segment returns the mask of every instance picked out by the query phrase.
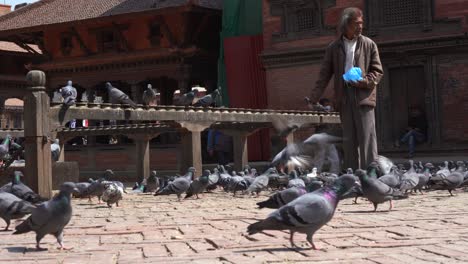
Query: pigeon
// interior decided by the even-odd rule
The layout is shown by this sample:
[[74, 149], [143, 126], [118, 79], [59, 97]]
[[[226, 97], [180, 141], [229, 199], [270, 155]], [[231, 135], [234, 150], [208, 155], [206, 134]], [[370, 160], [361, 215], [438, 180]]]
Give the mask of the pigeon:
[[45, 250], [40, 247], [40, 242], [45, 235], [50, 234], [55, 236], [59, 245], [60, 245], [59, 249], [66, 249], [63, 242], [63, 229], [68, 224], [72, 217], [71, 194], [73, 191], [77, 191], [73, 182], [66, 182], [61, 185], [59, 194], [50, 200], [42, 203], [32, 210], [32, 215], [14, 229], [17, 230], [12, 234], [21, 234], [33, 231], [36, 233], [36, 248], [39, 250]]
[[410, 162], [410, 167], [408, 171], [403, 174], [401, 178], [401, 182], [399, 190], [403, 192], [405, 192], [411, 190], [417, 186], [419, 182], [419, 175], [415, 170], [414, 165], [414, 161], [410, 159], [409, 164]]
[[274, 173], [275, 169], [274, 168], [270, 168], [261, 175], [256, 177], [252, 183], [249, 186], [246, 191], [248, 193], [253, 193], [255, 192], [259, 197], [259, 193], [266, 188], [267, 188], [269, 180], [268, 174]]
[[59, 143], [59, 139], [55, 139], [51, 145], [51, 151], [52, 161], [57, 162], [59, 160], [61, 149]]
[[241, 176], [232, 176], [227, 187], [227, 191], [229, 191], [233, 192], [234, 197], [238, 191], [246, 191], [249, 186], [248, 182]]
[[89, 202], [91, 202], [91, 198], [96, 196], [98, 198], [98, 202], [100, 205], [101, 201], [101, 198], [105, 190], [104, 181], [106, 180], [103, 178], [101, 178], [97, 180], [89, 179], [90, 184], [88, 188], [83, 192], [81, 192], [82, 197], [87, 197], [89, 198]]
[[76, 103], [77, 99], [77, 89], [72, 86], [72, 82], [70, 79], [67, 83], [67, 85], [59, 89], [59, 91], [64, 101], [63, 100], [64, 105], [68, 107], [73, 105]]
[[292, 165], [298, 167], [317, 167], [319, 171], [321, 170], [326, 161], [330, 162], [330, 166], [336, 171], [339, 166], [340, 161], [339, 161], [337, 153], [336, 148], [333, 144], [343, 141], [340, 137], [333, 136], [326, 133], [318, 133], [311, 136], [301, 143], [294, 143], [288, 145], [274, 157], [270, 165], [271, 167], [285, 164], [289, 166]]
[[199, 91], [196, 89], [192, 89], [191, 91], [180, 96], [174, 103], [179, 106], [188, 106], [192, 105], [193, 102], [197, 95]]
[[119, 201], [122, 199], [123, 195], [123, 189], [115, 183], [114, 182], [104, 181], [103, 183], [105, 187], [105, 189], [102, 196], [102, 200], [107, 203], [108, 207], [112, 207], [112, 203], [113, 205], [115, 203], [118, 208], [119, 204]]
[[79, 183], [75, 183], [75, 187], [77, 190], [77, 191], [72, 193], [74, 198], [85, 198], [88, 196], [84, 196], [86, 193], [91, 184], [90, 182], [77, 182]]
[[155, 89], [153, 89], [151, 84], [148, 84], [147, 87], [143, 93], [142, 100], [144, 104], [149, 106], [153, 106], [157, 105], [157, 94]]
[[13, 175], [11, 183], [5, 185], [0, 188], [0, 192], [7, 192], [12, 194], [23, 200], [27, 201], [34, 204], [40, 202], [45, 201], [45, 199], [40, 196], [31, 189], [28, 186], [21, 182], [21, 177], [23, 177], [23, 173], [20, 171], [15, 171]]
[[433, 166], [432, 164], [428, 163], [423, 167], [424, 169], [424, 171], [422, 173], [418, 174], [419, 178], [418, 184], [415, 186], [413, 190], [416, 192], [418, 191], [422, 194], [423, 194], [422, 189], [427, 186], [428, 183], [431, 176], [430, 170]]
[[448, 176], [444, 173], [439, 173], [440, 171], [434, 176], [430, 178], [428, 183], [428, 187], [433, 190], [448, 190], [451, 196], [453, 196], [452, 191], [457, 188], [463, 183], [464, 179], [465, 170], [465, 166], [463, 162], [459, 161], [458, 163], [457, 161], [458, 168], [453, 172], [448, 173]]
[[204, 96], [197, 100], [193, 105], [193, 106], [200, 107], [207, 107], [215, 105], [216, 99], [220, 94], [220, 93], [219, 89], [215, 89], [212, 93]]
[[204, 170], [202, 176], [192, 181], [189, 188], [186, 193], [186, 195], [184, 199], [186, 199], [194, 195], [195, 195], [198, 200], [199, 198], [198, 194], [202, 193], [207, 187], [209, 184], [209, 177], [211, 173], [209, 170]]
[[0, 146], [0, 159], [4, 159], [7, 158], [7, 153], [8, 155], [11, 148], [17, 149], [20, 149], [21, 147], [22, 146], [18, 144], [14, 142], [13, 143], [12, 137], [9, 135], [7, 135]]
[[10, 193], [6, 192], [0, 192], [0, 217], [5, 221], [7, 225], [4, 230], [7, 231], [10, 225], [10, 219], [18, 219], [24, 217], [24, 216], [32, 213], [32, 211], [35, 207], [30, 203], [21, 199], [14, 195]]
[[288, 188], [295, 187], [301, 188], [305, 188], [305, 184], [303, 180], [299, 178], [298, 179], [297, 172], [298, 171], [292, 170], [289, 175], [290, 179], [291, 178], [288, 183]]
[[114, 183], [119, 187], [125, 191], [125, 187], [123, 183], [119, 181], [110, 180], [116, 177], [115, 176], [114, 172], [110, 169], [107, 169], [104, 173], [102, 177], [107, 181], [113, 182]]
[[378, 155], [376, 160], [375, 161], [378, 165], [377, 169], [377, 173], [378, 177], [382, 176], [386, 174], [390, 173], [391, 168], [395, 165], [392, 161], [384, 156], [380, 155]]
[[146, 181], [146, 187], [145, 185], [144, 191], [145, 193], [150, 192], [155, 192], [160, 186], [159, 180], [157, 177], [157, 171], [153, 170], [154, 171], [151, 171], [150, 175]]
[[195, 168], [194, 167], [190, 167], [185, 175], [175, 179], [175, 180], [169, 183], [165, 187], [160, 189], [154, 194], [155, 196], [164, 195], [176, 194], [178, 198], [178, 201], [181, 201], [181, 197], [182, 193], [186, 192], [189, 188], [195, 172]]
[[378, 180], [384, 183], [390, 187], [393, 188], [399, 188], [400, 186], [400, 181], [401, 175], [399, 174], [397, 166], [393, 166], [389, 174], [386, 174], [378, 178]]
[[216, 189], [217, 186], [219, 182], [220, 178], [219, 170], [216, 168], [214, 168], [213, 171], [213, 173], [209, 175], [209, 179], [208, 183], [207, 190], [212, 190]]
[[339, 178], [332, 186], [327, 186], [321, 189], [311, 193], [305, 194], [285, 205], [273, 212], [264, 220], [252, 224], [248, 226], [247, 230], [250, 235], [267, 230], [290, 230], [290, 242], [292, 247], [296, 247], [293, 238], [295, 232], [303, 233], [307, 234], [307, 240], [313, 249], [318, 249], [313, 242], [313, 237], [314, 233], [331, 220], [333, 216], [341, 196], [356, 184], [355, 177], [344, 176]]
[[355, 173], [359, 178], [362, 186], [363, 196], [373, 203], [374, 207], [374, 212], [377, 210], [378, 204], [386, 201], [390, 202], [389, 212], [393, 207], [392, 200], [395, 200], [408, 198], [408, 196], [397, 190], [390, 187], [389, 186], [373, 177], [370, 177], [364, 170], [358, 169]]
[[137, 108], [137, 104], [130, 99], [129, 96], [117, 88], [113, 87], [111, 83], [107, 82], [106, 84], [106, 88], [108, 93], [109, 98], [109, 102], [112, 104], [127, 104], [131, 105], [132, 108]]
[[265, 208], [269, 208], [276, 209], [292, 201], [302, 195], [306, 194], [307, 192], [305, 188], [297, 187], [290, 187], [290, 188], [277, 192], [269, 197], [267, 200], [257, 203], [259, 207], [259, 209]]

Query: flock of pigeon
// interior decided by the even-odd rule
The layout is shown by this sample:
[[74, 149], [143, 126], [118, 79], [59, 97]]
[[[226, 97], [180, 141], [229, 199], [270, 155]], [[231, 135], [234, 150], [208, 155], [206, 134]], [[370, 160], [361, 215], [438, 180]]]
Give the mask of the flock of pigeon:
[[[297, 166], [288, 173], [284, 173], [281, 165], [290, 162], [302, 164], [303, 160], [293, 156], [299, 153], [304, 154], [304, 147], [296, 146], [294, 152], [286, 150], [272, 161], [271, 167], [260, 173], [254, 168], [245, 167], [243, 171], [236, 172], [227, 167], [219, 165], [211, 171], [204, 170], [201, 177], [195, 178], [195, 169], [191, 166], [186, 174], [167, 177], [158, 176], [156, 171], [152, 171], [150, 176], [134, 186], [129, 194], [152, 193], [156, 196], [175, 194], [179, 201], [192, 197], [200, 198], [200, 194], [213, 191], [218, 188], [234, 195], [257, 196], [263, 191], [274, 192], [268, 199], [257, 203], [258, 207], [276, 209], [264, 219], [248, 226], [247, 230], [250, 235], [267, 230], [290, 230], [290, 244], [296, 248], [293, 238], [295, 233], [305, 233], [312, 248], [316, 249], [312, 239], [315, 232], [332, 219], [336, 208], [341, 199], [364, 197], [372, 203], [375, 211], [380, 203], [389, 202], [391, 211], [393, 205], [392, 200], [406, 199], [412, 193], [434, 190], [448, 190], [451, 196], [454, 189], [468, 186], [468, 173], [465, 162], [445, 162], [443, 166], [437, 167], [430, 163], [422, 164], [409, 161], [410, 165], [407, 169], [402, 164], [396, 165], [390, 160], [381, 156], [365, 170], [358, 169], [354, 172], [350, 168], [344, 173], [321, 172], [316, 167], [309, 171]], [[19, 219], [30, 214], [29, 218], [16, 226], [14, 234], [21, 234], [32, 231], [36, 233], [36, 248], [41, 251], [40, 242], [45, 235], [50, 234], [55, 236], [61, 249], [66, 249], [63, 243], [63, 230], [72, 217], [71, 197], [92, 199], [97, 196], [99, 204], [103, 200], [110, 207], [117, 205], [127, 192], [121, 182], [112, 180], [115, 176], [112, 170], [106, 170], [99, 179], [76, 183], [68, 182], [62, 184], [59, 193], [49, 201], [35, 193], [21, 181], [23, 174], [17, 170], [12, 176], [11, 182], [0, 188], [0, 216], [6, 223], [5, 231], [9, 228], [11, 219]], [[318, 142], [331, 137], [316, 134], [321, 140], [309, 139], [303, 142], [312, 142], [317, 147], [323, 144]]]
[[[183, 106], [188, 106], [207, 107], [216, 105], [217, 99], [220, 95], [220, 91], [216, 89], [211, 93], [198, 98], [198, 89], [195, 88], [190, 91], [182, 95], [174, 100], [174, 105]], [[105, 85], [108, 95], [109, 103], [116, 104], [124, 104], [129, 105], [133, 108], [137, 108], [138, 105], [126, 94], [122, 91], [114, 86], [108, 81]], [[63, 103], [65, 107], [70, 107], [76, 103], [78, 94], [76, 88], [72, 86], [72, 81], [68, 81], [66, 86], [59, 89], [59, 92], [63, 98]], [[152, 106], [157, 104], [157, 93], [155, 89], [153, 89], [151, 84], [148, 84], [142, 95], [142, 102], [146, 105]]]

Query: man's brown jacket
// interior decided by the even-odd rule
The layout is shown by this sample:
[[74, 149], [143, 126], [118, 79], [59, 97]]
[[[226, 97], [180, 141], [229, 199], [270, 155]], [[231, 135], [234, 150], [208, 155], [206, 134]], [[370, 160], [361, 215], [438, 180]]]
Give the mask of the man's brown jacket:
[[[376, 87], [383, 75], [383, 71], [378, 51], [377, 46], [371, 39], [361, 35], [357, 40], [354, 57], [354, 67], [359, 67], [362, 71], [362, 77], [367, 83], [367, 88], [355, 88], [356, 97], [359, 105], [376, 106]], [[314, 102], [318, 101], [331, 78], [334, 74], [334, 85], [337, 109], [341, 108], [341, 104], [345, 95], [345, 86], [343, 78], [346, 57], [345, 53], [345, 49], [342, 37], [331, 43], [327, 48], [320, 72], [319, 78], [316, 83], [315, 87], [312, 91], [311, 100]]]

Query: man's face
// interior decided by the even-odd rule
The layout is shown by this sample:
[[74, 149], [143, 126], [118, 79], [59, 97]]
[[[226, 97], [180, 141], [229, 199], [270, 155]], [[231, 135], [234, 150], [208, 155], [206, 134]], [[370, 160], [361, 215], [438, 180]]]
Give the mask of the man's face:
[[362, 34], [363, 24], [363, 20], [362, 16], [360, 17], [352, 18], [348, 25], [346, 35], [348, 37], [352, 37], [350, 36], [354, 37], [352, 38], [360, 36]]

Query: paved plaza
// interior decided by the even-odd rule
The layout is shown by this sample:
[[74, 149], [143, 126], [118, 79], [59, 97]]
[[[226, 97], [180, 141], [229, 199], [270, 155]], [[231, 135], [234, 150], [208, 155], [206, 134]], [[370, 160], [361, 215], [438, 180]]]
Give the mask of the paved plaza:
[[[102, 264], [111, 263], [387, 263], [468, 263], [468, 192], [458, 191], [455, 197], [449, 197], [448, 192], [433, 192], [422, 195], [412, 195], [409, 200], [395, 201], [393, 211], [387, 213], [388, 203], [380, 205], [377, 213], [370, 212], [374, 207], [362, 198], [356, 206], [350, 199], [341, 202], [332, 221], [315, 235], [315, 243], [321, 250], [302, 250], [290, 248], [287, 232], [271, 231], [250, 236], [246, 235], [246, 226], [258, 219], [266, 217], [271, 210], [257, 210], [255, 203], [267, 197], [262, 195], [258, 198], [236, 197], [220, 191], [204, 195], [202, 199], [177, 202], [175, 196], [156, 197], [142, 194], [126, 194], [119, 208], [108, 209], [104, 204], [89, 203], [86, 199], [73, 201], [74, 212], [72, 220], [65, 230], [65, 246], [74, 248], [68, 251], [59, 251], [54, 237], [47, 235], [42, 244], [49, 251], [35, 251], [35, 234], [13, 235], [9, 232], [0, 232], [0, 263], [98, 263]], [[296, 243], [306, 247], [305, 235], [296, 234]], [[19, 222], [13, 222], [13, 227]]]

